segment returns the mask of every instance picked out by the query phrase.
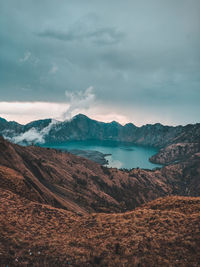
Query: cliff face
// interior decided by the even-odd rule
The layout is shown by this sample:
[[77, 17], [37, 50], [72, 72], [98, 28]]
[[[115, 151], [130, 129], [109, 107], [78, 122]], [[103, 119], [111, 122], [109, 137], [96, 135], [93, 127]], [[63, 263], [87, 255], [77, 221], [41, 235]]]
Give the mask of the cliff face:
[[114, 168], [108, 169], [91, 161], [66, 153], [55, 150], [31, 146], [27, 147], [12, 144], [0, 138], [0, 186], [32, 201], [36, 201], [56, 207], [83, 213], [94, 212], [118, 212], [130, 210], [146, 202], [162, 196], [173, 195], [198, 196], [200, 191], [199, 176], [200, 178], [200, 155], [196, 154], [190, 157], [187, 161], [165, 167], [154, 171], [135, 169], [128, 171], [122, 171]]
[[[15, 141], [21, 142], [26, 141], [27, 135], [19, 139], [13, 138], [14, 137], [32, 130], [37, 131], [33, 133], [37, 136], [43, 136], [44, 142], [63, 142], [69, 140], [109, 140], [125, 142], [132, 142], [136, 144], [147, 145], [161, 147], [174, 143], [182, 142], [199, 143], [200, 141], [200, 124], [189, 125], [185, 126], [178, 126], [174, 127], [170, 126], [164, 126], [158, 123], [153, 125], [148, 124], [141, 127], [137, 127], [130, 123], [123, 126], [116, 122], [108, 123], [99, 122], [91, 119], [84, 115], [79, 114], [69, 121], [52, 123], [52, 120], [42, 120], [33, 122], [24, 126], [17, 123], [15, 127], [12, 122], [5, 122], [0, 121], [0, 134]], [[35, 142], [39, 141], [41, 140], [36, 138]], [[47, 127], [51, 124], [51, 127]]]

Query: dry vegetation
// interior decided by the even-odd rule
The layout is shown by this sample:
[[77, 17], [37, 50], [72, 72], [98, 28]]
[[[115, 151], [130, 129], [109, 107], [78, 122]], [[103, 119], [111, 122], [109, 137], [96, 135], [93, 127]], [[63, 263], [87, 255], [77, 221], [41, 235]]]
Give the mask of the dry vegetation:
[[185, 162], [168, 166], [164, 168], [153, 171], [148, 170], [134, 169], [130, 171], [106, 168], [94, 162], [73, 155], [68, 153], [63, 153], [59, 151], [32, 146], [28, 147], [23, 147], [12, 144], [0, 138], [0, 187], [11, 191], [30, 200], [37, 201], [44, 204], [48, 204], [55, 207], [73, 211], [80, 212], [84, 214], [94, 212], [123, 212], [134, 209], [142, 204], [157, 198], [172, 195], [199, 196], [200, 188], [199, 178], [200, 176], [200, 155], [196, 154]]
[[[0, 266], [124, 266], [150, 267], [155, 266], [200, 266], [200, 197], [165, 196], [174, 193], [199, 196], [200, 162], [200, 155], [195, 155], [187, 162], [168, 166], [159, 170], [154, 171], [135, 169], [128, 171], [122, 171], [115, 169], [108, 169], [89, 161], [72, 155], [51, 150], [34, 147], [25, 148], [0, 140]], [[136, 210], [121, 213], [116, 212], [134, 209]], [[161, 196], [165, 197], [147, 202]], [[136, 207], [146, 202], [142, 207]]]
[[1, 214], [0, 223], [0, 258], [1, 266], [40, 266], [135, 266], [199, 266], [200, 260], [200, 198], [176, 197], [171, 197], [155, 200], [147, 205], [130, 212], [114, 214], [102, 214], [78, 215], [74, 213], [35, 202], [32, 202], [8, 191], [2, 190], [0, 192], [2, 202], [0, 209]]

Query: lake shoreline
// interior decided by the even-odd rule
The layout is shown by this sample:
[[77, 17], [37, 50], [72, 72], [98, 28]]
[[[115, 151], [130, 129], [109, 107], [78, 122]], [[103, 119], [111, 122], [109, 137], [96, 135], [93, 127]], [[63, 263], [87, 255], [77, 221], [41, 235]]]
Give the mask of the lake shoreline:
[[87, 150], [71, 149], [73, 150], [68, 150], [68, 152], [78, 156], [86, 158], [102, 165], [108, 165], [109, 163], [107, 159], [105, 158], [108, 156], [112, 156], [112, 154], [105, 154], [95, 150]]
[[40, 146], [46, 147], [68, 152], [78, 156], [83, 157], [108, 167], [121, 169], [120, 168], [130, 169], [134, 168], [149, 169], [153, 169], [157, 167], [162, 167], [162, 165], [153, 163], [149, 161], [150, 158], [157, 153], [158, 153], [158, 149], [152, 147], [146, 146], [141, 146], [133, 144], [121, 142], [106, 141], [106, 142], [90, 140], [91, 141], [72, 141], [60, 143], [61, 142], [55, 143], [47, 143]]

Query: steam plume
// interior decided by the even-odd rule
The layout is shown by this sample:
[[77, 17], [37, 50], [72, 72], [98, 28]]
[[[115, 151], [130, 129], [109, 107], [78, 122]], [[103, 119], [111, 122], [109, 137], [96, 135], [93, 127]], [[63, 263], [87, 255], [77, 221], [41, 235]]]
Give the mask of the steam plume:
[[27, 131], [17, 136], [11, 137], [4, 136], [5, 138], [10, 140], [12, 142], [20, 144], [26, 144], [37, 143], [41, 143], [39, 144], [45, 143], [45, 136], [47, 136], [50, 131], [55, 124], [59, 122], [57, 121], [52, 119], [48, 126], [47, 126], [40, 131], [33, 127]]
[[62, 115], [62, 119], [64, 120], [68, 120], [78, 113], [83, 112], [88, 109], [89, 109], [92, 104], [94, 103], [95, 99], [95, 95], [93, 92], [93, 87], [91, 86], [84, 91], [80, 91], [76, 93], [74, 93], [66, 91], [65, 94], [67, 98], [69, 101], [69, 107]]
[[[84, 91], [80, 91], [76, 93], [68, 92], [66, 90], [65, 94], [68, 100], [68, 104], [69, 106], [65, 112], [61, 115], [61, 119], [64, 120], [69, 120], [75, 115], [78, 113], [83, 112], [90, 108], [93, 103], [95, 100], [95, 96], [93, 92], [93, 87], [91, 86]], [[4, 137], [12, 142], [20, 144], [22, 144], [41, 143], [39, 144], [45, 143], [45, 138], [49, 133], [51, 130], [55, 125], [55, 124], [59, 124], [60, 122], [54, 119], [52, 119], [48, 126], [47, 126], [41, 130], [36, 129], [38, 128], [33, 127], [27, 131], [18, 135], [13, 135], [13, 133], [6, 133], [5, 132]]]

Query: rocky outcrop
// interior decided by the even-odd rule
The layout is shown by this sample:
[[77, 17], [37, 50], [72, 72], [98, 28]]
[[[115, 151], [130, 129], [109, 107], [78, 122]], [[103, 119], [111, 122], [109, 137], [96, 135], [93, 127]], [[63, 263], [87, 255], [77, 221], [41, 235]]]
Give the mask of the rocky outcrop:
[[150, 158], [150, 160], [152, 163], [163, 164], [161, 165], [174, 163], [176, 162], [186, 160], [193, 154], [200, 152], [200, 143], [176, 143], [178, 144], [173, 144], [166, 147], [160, 150], [159, 153], [158, 153]]

